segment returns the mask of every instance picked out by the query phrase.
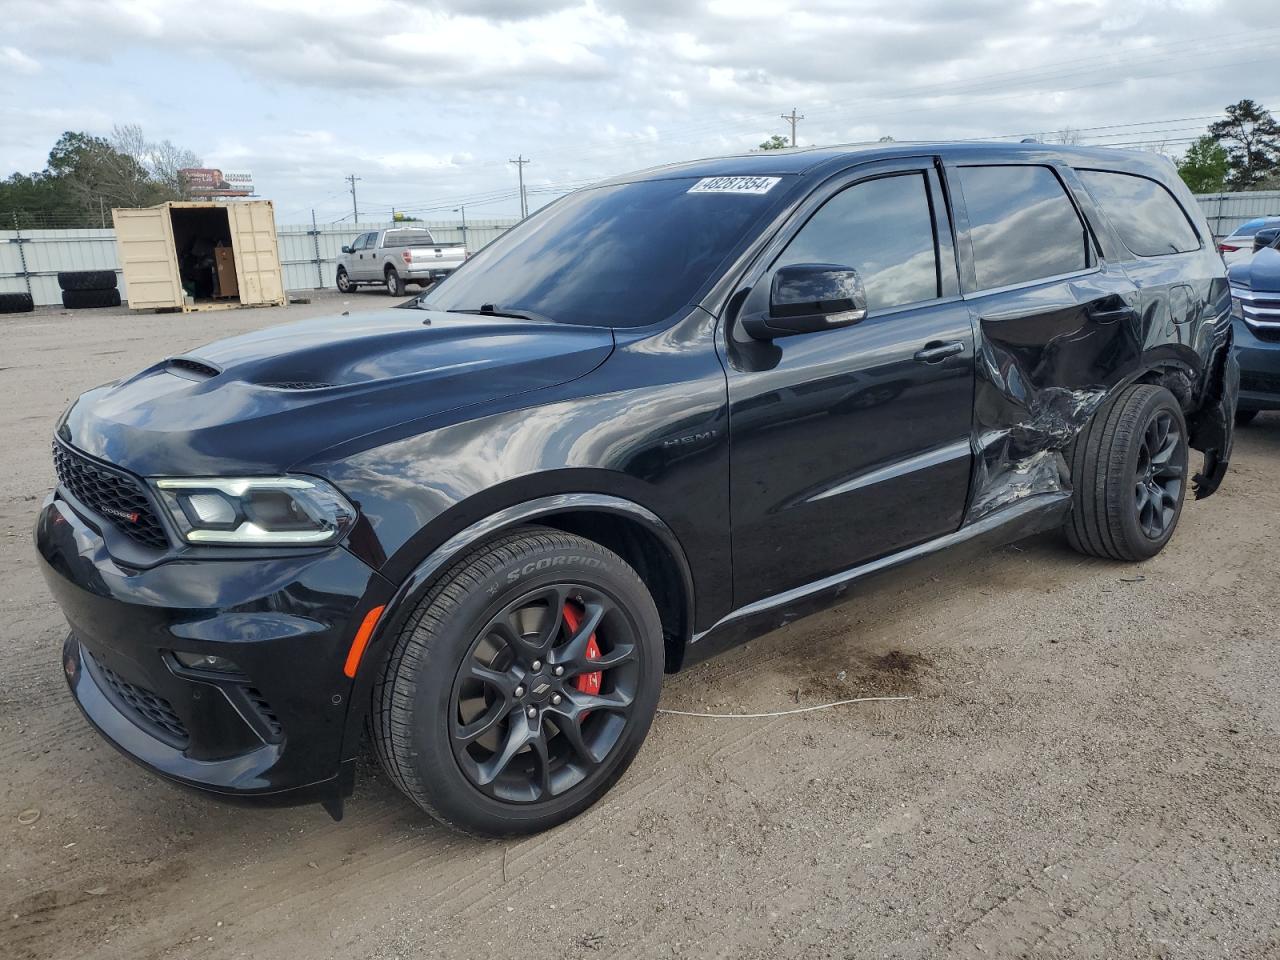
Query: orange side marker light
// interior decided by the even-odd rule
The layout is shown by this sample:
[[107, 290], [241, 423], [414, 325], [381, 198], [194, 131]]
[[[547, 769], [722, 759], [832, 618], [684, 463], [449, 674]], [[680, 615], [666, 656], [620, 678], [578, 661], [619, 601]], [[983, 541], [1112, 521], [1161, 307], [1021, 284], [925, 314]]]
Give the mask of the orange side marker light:
[[361, 659], [385, 606], [380, 605], [368, 611], [364, 618], [354, 638], [345, 662], [344, 673], [348, 678], [355, 678]]

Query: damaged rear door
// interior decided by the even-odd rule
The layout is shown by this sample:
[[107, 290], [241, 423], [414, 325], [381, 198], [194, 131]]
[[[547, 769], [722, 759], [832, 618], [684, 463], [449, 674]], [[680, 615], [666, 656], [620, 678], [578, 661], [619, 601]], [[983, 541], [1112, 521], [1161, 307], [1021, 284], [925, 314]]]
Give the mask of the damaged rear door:
[[1030, 495], [1069, 492], [1069, 479], [1062, 454], [1115, 385], [1135, 369], [1140, 353], [1137, 288], [1122, 269], [1105, 261], [1102, 248], [1066, 184], [1072, 171], [1051, 163], [993, 163], [988, 152], [979, 162], [952, 161], [946, 166], [960, 232], [961, 275], [976, 328], [977, 365], [974, 406], [975, 463], [972, 492], [966, 519], [971, 522]]

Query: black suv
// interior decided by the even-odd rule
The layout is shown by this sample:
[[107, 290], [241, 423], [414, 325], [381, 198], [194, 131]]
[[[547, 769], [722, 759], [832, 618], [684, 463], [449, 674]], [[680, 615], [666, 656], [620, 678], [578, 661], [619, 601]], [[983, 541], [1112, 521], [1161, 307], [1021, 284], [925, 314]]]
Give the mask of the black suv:
[[36, 540], [47, 580], [71, 624], [63, 661], [73, 695], [90, 722], [119, 749], [171, 780], [230, 797], [286, 802], [315, 799], [340, 816], [365, 724], [389, 777], [428, 813], [460, 829], [494, 835], [540, 830], [585, 810], [623, 774], [650, 728], [666, 672], [841, 599], [862, 578], [956, 544], [1003, 541], [1058, 527], [1081, 552], [1127, 562], [1154, 556], [1172, 536], [1187, 492], [1189, 449], [1204, 452], [1195, 495], [1212, 494], [1227, 470], [1237, 389], [1228, 283], [1202, 216], [1167, 160], [1148, 154], [1024, 145], [890, 145], [712, 159], [625, 176], [567, 196], [518, 225], [406, 309], [286, 325], [216, 343], [83, 394], [58, 423], [53, 449], [59, 483], [38, 518]]

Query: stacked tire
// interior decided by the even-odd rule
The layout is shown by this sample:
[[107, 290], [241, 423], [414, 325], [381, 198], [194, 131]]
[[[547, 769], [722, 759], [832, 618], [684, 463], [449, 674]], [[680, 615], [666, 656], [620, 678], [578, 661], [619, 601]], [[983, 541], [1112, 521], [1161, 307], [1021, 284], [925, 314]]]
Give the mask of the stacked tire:
[[33, 297], [27, 292], [6, 292], [0, 294], [0, 314], [31, 312], [34, 308]]
[[121, 299], [117, 285], [116, 273], [112, 270], [88, 270], [58, 272], [58, 280], [62, 293], [62, 302], [65, 308], [72, 309], [96, 308], [121, 306]]

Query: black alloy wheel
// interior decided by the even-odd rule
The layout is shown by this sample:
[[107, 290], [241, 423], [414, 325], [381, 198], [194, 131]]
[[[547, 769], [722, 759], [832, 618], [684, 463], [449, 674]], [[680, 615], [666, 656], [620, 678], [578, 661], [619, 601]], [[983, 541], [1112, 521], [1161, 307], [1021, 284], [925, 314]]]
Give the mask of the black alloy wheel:
[[1081, 553], [1122, 561], [1141, 561], [1156, 555], [1171, 538], [1178, 523], [1187, 488], [1189, 448], [1185, 418], [1179, 402], [1167, 388], [1154, 384], [1137, 384], [1122, 389], [1100, 407], [1078, 435], [1069, 451], [1072, 508], [1066, 527], [1068, 542]]
[[1148, 422], [1139, 447], [1135, 484], [1134, 502], [1142, 532], [1151, 540], [1161, 540], [1175, 520], [1182, 497], [1184, 478], [1186, 470], [1182, 431], [1169, 410], [1159, 410]]
[[579, 584], [557, 583], [530, 592], [505, 605], [479, 633], [456, 676], [449, 706], [453, 752], [464, 774], [475, 787], [493, 798], [515, 803], [548, 800], [583, 782], [609, 755], [630, 718], [639, 678], [638, 647], [633, 627], [608, 594]]
[[476, 548], [443, 572], [390, 636], [384, 664], [376, 665], [370, 723], [373, 744], [390, 779], [422, 809], [450, 827], [482, 836], [507, 836], [541, 831], [578, 815], [602, 797], [623, 774], [640, 749], [656, 713], [665, 658], [663, 628], [653, 597], [633, 568], [618, 555], [588, 538], [530, 525]]

